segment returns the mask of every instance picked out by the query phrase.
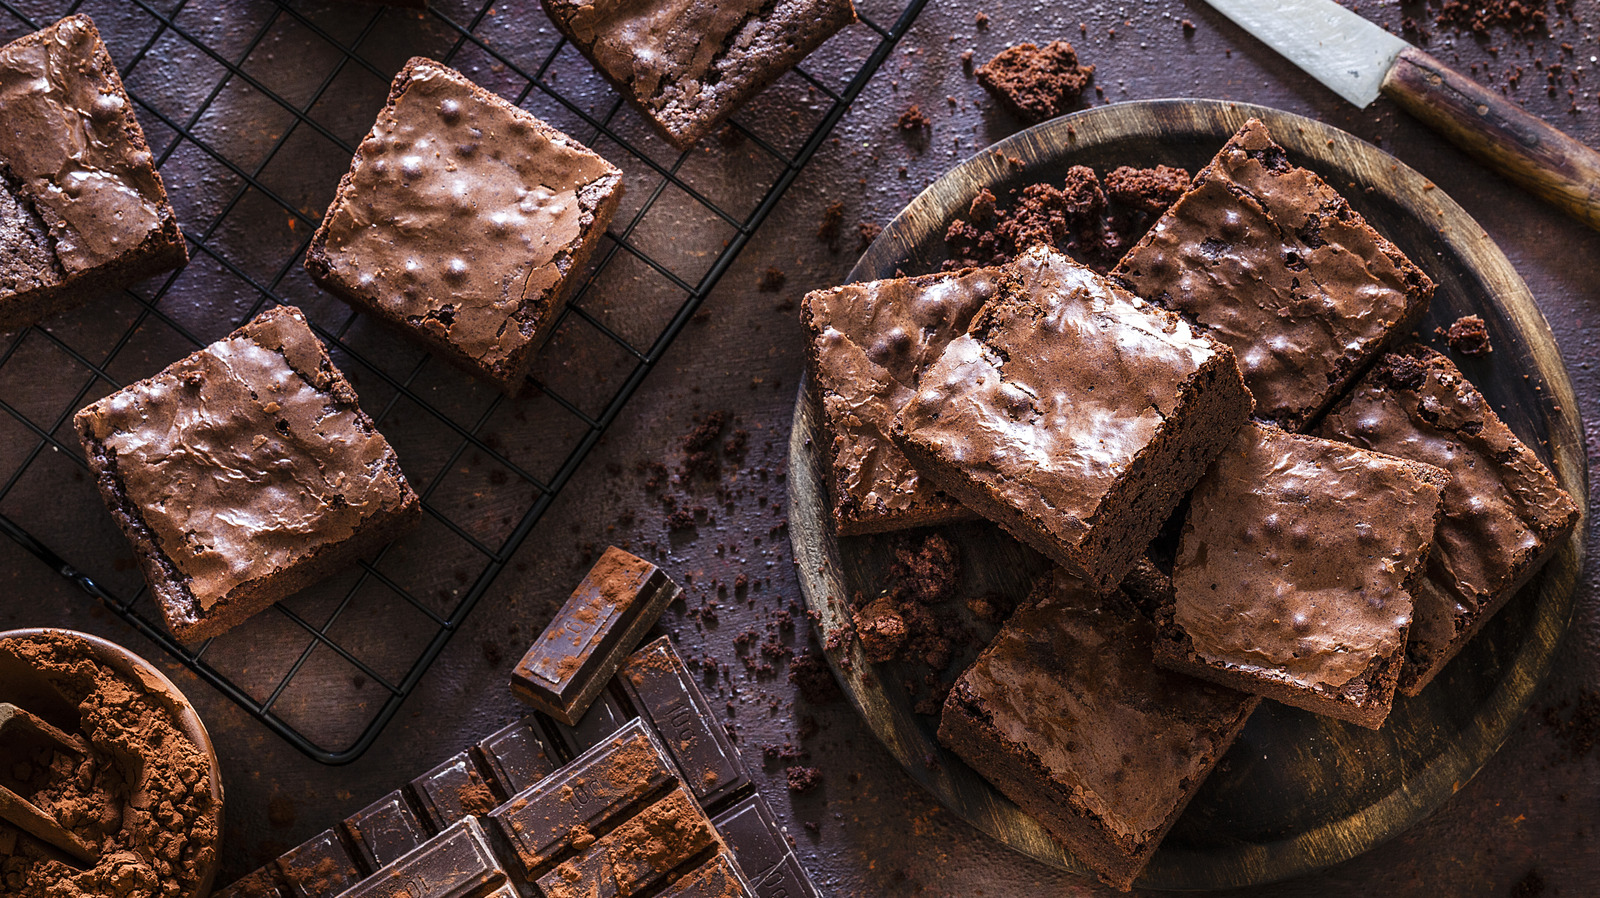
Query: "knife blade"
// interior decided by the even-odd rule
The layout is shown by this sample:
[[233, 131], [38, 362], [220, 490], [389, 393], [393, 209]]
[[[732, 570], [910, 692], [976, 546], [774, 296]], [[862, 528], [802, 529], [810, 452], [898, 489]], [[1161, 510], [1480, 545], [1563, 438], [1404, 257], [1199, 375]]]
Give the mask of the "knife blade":
[[1464, 150], [1592, 228], [1600, 230], [1600, 154], [1445, 64], [1331, 0], [1205, 0], [1211, 7], [1350, 102], [1363, 108], [1384, 94]]

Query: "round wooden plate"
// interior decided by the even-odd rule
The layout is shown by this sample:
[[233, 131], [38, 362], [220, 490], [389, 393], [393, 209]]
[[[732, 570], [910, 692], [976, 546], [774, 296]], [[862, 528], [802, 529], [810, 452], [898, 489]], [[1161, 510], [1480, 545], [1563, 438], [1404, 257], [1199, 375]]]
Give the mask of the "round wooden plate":
[[[1476, 772], [1508, 736], [1546, 672], [1571, 615], [1572, 592], [1582, 560], [1586, 516], [1569, 542], [1418, 698], [1400, 697], [1385, 727], [1376, 733], [1266, 701], [1165, 840], [1137, 885], [1150, 888], [1211, 889], [1275, 881], [1345, 860], [1400, 832], [1430, 812]], [[1569, 380], [1547, 324], [1528, 289], [1498, 248], [1459, 206], [1415, 171], [1367, 143], [1320, 122], [1262, 107], [1213, 101], [1166, 100], [1103, 106], [1037, 126], [983, 151], [936, 181], [897, 216], [851, 272], [852, 281], [939, 270], [945, 229], [982, 186], [1001, 196], [1014, 187], [1040, 181], [1059, 182], [1070, 165], [1086, 164], [1103, 173], [1119, 165], [1170, 164], [1197, 171], [1249, 117], [1261, 118], [1295, 161], [1320, 173], [1439, 285], [1423, 333], [1470, 313], [1485, 318], [1495, 350], [1482, 361], [1456, 359], [1515, 432], [1543, 455], [1567, 491], [1583, 502], [1588, 493], [1583, 431]], [[1081, 872], [1083, 868], [1034, 821], [936, 741], [937, 718], [914, 713], [905, 684], [916, 676], [910, 667], [870, 664], [855, 643], [828, 658], [854, 705], [910, 776], [961, 817], [1005, 844], [1046, 863]], [[886, 579], [895, 536], [837, 538], [827, 509], [825, 437], [817, 398], [803, 385], [795, 413], [790, 462], [791, 533], [804, 593], [825, 634], [848, 621], [851, 594], [877, 595]], [[1022, 596], [1045, 562], [989, 524], [971, 524], [950, 529], [962, 557], [965, 594]], [[995, 629], [969, 620], [981, 641]]]

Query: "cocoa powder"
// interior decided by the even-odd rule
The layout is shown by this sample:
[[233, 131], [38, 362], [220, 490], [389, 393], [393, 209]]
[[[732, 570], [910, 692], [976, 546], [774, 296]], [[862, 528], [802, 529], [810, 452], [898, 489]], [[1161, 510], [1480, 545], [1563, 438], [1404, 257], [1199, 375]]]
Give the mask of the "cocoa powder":
[[17, 898], [176, 898], [192, 894], [215, 859], [218, 823], [209, 786], [210, 763], [205, 753], [176, 726], [160, 702], [144, 687], [90, 659], [90, 645], [74, 636], [56, 635], [0, 640], [0, 651], [28, 664], [78, 712], [76, 731], [87, 743], [88, 753], [78, 758], [59, 751], [40, 750], [9, 772], [27, 798], [89, 844], [100, 856], [96, 865], [82, 870], [53, 858], [41, 844], [24, 835], [0, 848], [0, 893]]

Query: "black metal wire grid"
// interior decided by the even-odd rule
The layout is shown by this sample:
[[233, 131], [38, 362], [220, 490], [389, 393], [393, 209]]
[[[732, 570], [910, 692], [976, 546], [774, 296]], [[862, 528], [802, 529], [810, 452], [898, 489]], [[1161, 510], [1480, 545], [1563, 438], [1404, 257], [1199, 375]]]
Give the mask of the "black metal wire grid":
[[[427, 14], [341, 2], [205, 0], [0, 0], [0, 38], [9, 40], [71, 13], [95, 17], [129, 88], [192, 250], [189, 268], [81, 314], [9, 335], [0, 366], [0, 530], [104, 605], [308, 756], [327, 764], [349, 763], [370, 747], [611, 424], [916, 18], [926, 0], [897, 0], [883, 13], [858, 2], [862, 19], [813, 56], [848, 62], [835, 77], [796, 68], [740, 113], [714, 146], [674, 151], [559, 37], [531, 0], [438, 0]], [[300, 305], [401, 457], [427, 511], [423, 527], [368, 561], [216, 639], [185, 647], [166, 632], [127, 551], [100, 506], [69, 421], [77, 409], [202, 347], [276, 302]], [[532, 399], [507, 400], [381, 331], [310, 286], [300, 269], [305, 245], [394, 74], [410, 54], [441, 58], [595, 148], [624, 170], [629, 194], [536, 365]]]

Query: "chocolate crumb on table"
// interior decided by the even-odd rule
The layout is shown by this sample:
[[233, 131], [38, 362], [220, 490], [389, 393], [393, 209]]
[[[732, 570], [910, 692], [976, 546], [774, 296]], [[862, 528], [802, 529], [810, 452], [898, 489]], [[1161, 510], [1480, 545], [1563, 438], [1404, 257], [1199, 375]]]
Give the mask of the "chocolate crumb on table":
[[386, 105], [358, 149], [306, 254], [305, 266], [315, 281], [337, 297], [511, 395], [521, 390], [537, 349], [552, 330], [572, 284], [604, 233], [622, 195], [621, 171], [583, 145], [440, 63], [415, 57], [395, 77]]
[[1469, 356], [1480, 356], [1492, 353], [1492, 346], [1486, 323], [1481, 316], [1471, 315], [1458, 318], [1446, 329], [1438, 330], [1445, 337], [1452, 351]]
[[841, 201], [833, 203], [826, 207], [820, 220], [816, 233], [816, 238], [833, 250], [838, 250], [844, 216], [844, 203]]
[[1367, 449], [1437, 466], [1452, 474], [1443, 494], [1443, 511], [1423, 575], [1412, 591], [1415, 608], [1399, 689], [1405, 694], [1416, 695], [1563, 544], [1580, 519], [1580, 509], [1534, 452], [1503, 423], [1486, 399], [1445, 355], [1413, 343], [1384, 356], [1325, 419], [1316, 433]]
[[821, 784], [823, 776], [822, 772], [815, 767], [799, 766], [793, 766], [786, 769], [786, 778], [789, 791], [796, 794], [803, 794], [811, 791]]
[[0, 128], [0, 328], [19, 328], [84, 303], [99, 294], [181, 266], [188, 260], [186, 245], [129, 96], [92, 20], [76, 14], [0, 48], [0, 108], [4, 109], [5, 127]]
[[883, 226], [874, 222], [861, 221], [857, 224], [858, 251], [865, 252], [882, 232]]
[[[192, 642], [221, 634], [265, 608], [383, 546], [421, 517], [420, 503], [404, 477], [395, 453], [361, 408], [355, 393], [296, 307], [284, 306], [268, 309], [225, 338], [79, 411], [73, 421], [107, 507], [133, 547], [164, 621], [179, 641]], [[176, 492], [184, 502], [168, 501]]]
[[779, 292], [787, 281], [787, 275], [781, 270], [775, 267], [768, 267], [762, 274], [757, 285], [758, 292]]
[[1081, 65], [1072, 44], [1057, 39], [1041, 48], [1032, 43], [1023, 43], [1008, 48], [977, 69], [977, 79], [1003, 107], [1026, 123], [1033, 124], [1065, 114], [1076, 105], [1083, 91], [1092, 79], [1095, 69], [1094, 65]]
[[896, 127], [903, 132], [925, 131], [931, 127], [931, 121], [921, 112], [919, 104], [913, 104], [897, 118]]
[[1245, 426], [1193, 491], [1172, 576], [1172, 594], [1156, 612], [1162, 634], [1155, 647], [1156, 664], [1372, 729], [1379, 729], [1391, 710], [1413, 614], [1413, 593], [1423, 574], [1450, 474], [1439, 467], [1253, 423]]
[[543, 7], [558, 30], [675, 146], [685, 150], [720, 127], [734, 111], [806, 57], [839, 30], [857, 20], [851, 0], [737, 0], [730, 2], [647, 0], [625, 5], [592, 4], [583, 0], [542, 0]]

